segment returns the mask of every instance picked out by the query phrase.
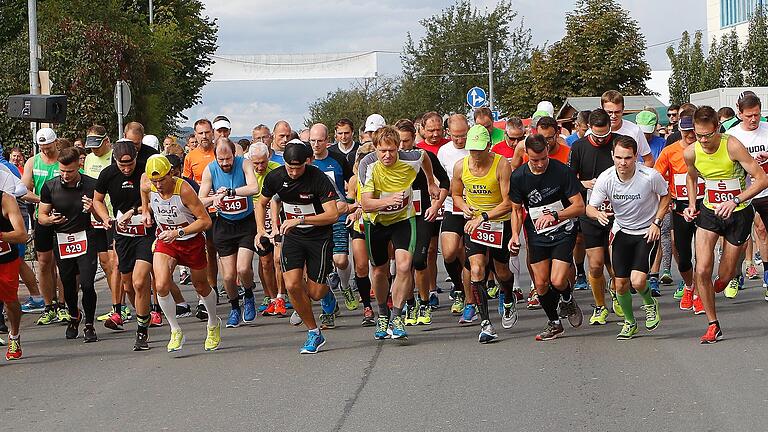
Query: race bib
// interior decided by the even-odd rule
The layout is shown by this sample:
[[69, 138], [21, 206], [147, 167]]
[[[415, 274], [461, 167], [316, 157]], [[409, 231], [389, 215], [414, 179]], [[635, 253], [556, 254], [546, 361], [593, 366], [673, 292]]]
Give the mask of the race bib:
[[705, 184], [707, 199], [710, 204], [720, 204], [731, 200], [742, 192], [739, 179], [726, 179], [724, 180], [706, 180]]
[[231, 215], [236, 215], [242, 213], [247, 210], [248, 206], [247, 197], [235, 196], [233, 197], [226, 197], [221, 200], [221, 205], [218, 211], [222, 214]]
[[92, 219], [91, 224], [94, 229], [105, 229], [103, 223], [95, 220], [93, 220]]
[[491, 247], [501, 249], [503, 240], [503, 230], [504, 226], [503, 222], [495, 221], [489, 221], [485, 222], [482, 222], [473, 232], [469, 238], [475, 243]]
[[416, 215], [421, 215], [422, 213], [421, 191], [419, 190], [413, 190], [413, 203]]
[[158, 222], [159, 232], [163, 231], [172, 230], [176, 230], [184, 228], [190, 225], [186, 222], [179, 224], [174, 224]]
[[[127, 222], [127, 223], [121, 226], [120, 224], [116, 223], [114, 225], [116, 233], [124, 236], [131, 237], [146, 236], [146, 228], [143, 223], [141, 214], [138, 214], [131, 217]], [[122, 212], [118, 211], [117, 216], [118, 221], [122, 218], [123, 214]]]
[[[687, 174], [674, 174], [674, 184], [677, 200], [684, 201], [688, 201], [688, 194], [686, 181], [687, 177]], [[700, 199], [704, 197], [705, 187], [705, 183], [702, 178], [698, 178], [697, 189], [697, 199]]]
[[[529, 210], [529, 214], [534, 225], [535, 226], [537, 220], [546, 215], [551, 214], [551, 212], [561, 212], [564, 208], [562, 202], [558, 201], [553, 203], [536, 207], [531, 207]], [[557, 224], [540, 229], [536, 229], [536, 234], [544, 234], [555, 230], [569, 223], [569, 220], [560, 220]]]
[[[298, 218], [300, 215], [305, 217], [309, 216], [316, 215], [315, 209], [313, 204], [290, 204], [283, 202], [283, 208], [286, 218], [286, 220]], [[304, 224], [300, 224], [296, 227], [303, 228], [310, 228], [312, 225]]]
[[436, 221], [442, 221], [444, 218], [445, 209], [442, 205], [438, 210], [437, 212]]
[[[397, 205], [391, 205], [386, 207], [377, 213], [384, 214], [394, 214], [399, 212], [408, 207], [411, 200], [411, 194], [406, 194], [401, 204]], [[396, 194], [394, 193], [388, 193], [384, 192], [381, 194], [381, 198], [385, 198], [389, 196]]]
[[4, 241], [0, 241], [0, 256], [1, 256], [5, 255], [11, 252], [12, 250], [11, 244], [8, 243]]
[[[605, 199], [597, 208], [598, 211], [607, 212], [613, 212], [612, 205], [609, 200]], [[587, 204], [588, 202], [589, 204], [592, 193], [592, 189], [587, 189]]]
[[81, 232], [71, 234], [65, 233], [56, 233], [57, 237], [59, 253], [61, 259], [66, 259], [78, 257], [85, 254], [87, 251], [88, 243], [87, 236], [85, 231], [79, 231]]
[[271, 200], [267, 205], [266, 209], [265, 220], [265, 228], [269, 233], [272, 229], [271, 208]]

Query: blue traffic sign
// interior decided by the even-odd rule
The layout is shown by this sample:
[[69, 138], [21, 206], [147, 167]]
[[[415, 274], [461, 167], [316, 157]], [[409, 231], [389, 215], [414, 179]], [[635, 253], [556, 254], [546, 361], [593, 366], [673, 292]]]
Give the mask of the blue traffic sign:
[[479, 108], [487, 105], [486, 92], [482, 88], [478, 87], [472, 87], [468, 92], [466, 98], [468, 105], [472, 108]]

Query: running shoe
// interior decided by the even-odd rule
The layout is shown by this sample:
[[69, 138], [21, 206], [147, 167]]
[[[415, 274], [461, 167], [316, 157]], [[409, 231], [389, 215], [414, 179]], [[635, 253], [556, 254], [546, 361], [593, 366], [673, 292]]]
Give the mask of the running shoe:
[[496, 299], [499, 294], [500, 289], [499, 285], [494, 282], [496, 281], [490, 281], [488, 282], [487, 293], [489, 297], [489, 298]]
[[494, 328], [490, 321], [486, 320], [481, 323], [481, 330], [479, 334], [478, 339], [479, 343], [489, 343], [497, 339], [498, 337], [497, 333], [496, 333]]
[[376, 319], [376, 329], [374, 335], [374, 339], [378, 340], [382, 340], [388, 338], [389, 336], [388, 330], [389, 320], [386, 316], [380, 316]]
[[65, 335], [66, 339], [75, 339], [78, 337], [80, 320], [76, 320], [72, 319], [67, 323], [67, 327], [65, 331]]
[[1, 310], [0, 313], [0, 334], [5, 334], [9, 333], [9, 330], [5, 322], [5, 318]]
[[66, 307], [60, 307], [57, 312], [57, 316], [58, 320], [61, 324], [65, 324], [73, 320], [72, 319], [72, 318], [68, 311]]
[[8, 345], [5, 357], [6, 361], [10, 361], [20, 359], [22, 356], [22, 350], [20, 341], [20, 337], [14, 338], [9, 338]]
[[271, 299], [270, 303], [262, 312], [262, 316], [268, 316], [275, 315], [276, 299], [277, 301], [276, 297], [275, 299]]
[[429, 306], [433, 309], [437, 309], [439, 306], [439, 299], [436, 291], [431, 291], [429, 295]]
[[21, 304], [21, 313], [34, 313], [41, 312], [45, 309], [45, 304], [43, 300], [36, 301], [30, 296], [27, 301]]
[[93, 324], [85, 324], [83, 332], [83, 335], [84, 343], [89, 343], [98, 341], [98, 338], [94, 328]]
[[204, 304], [200, 303], [197, 306], [196, 315], [195, 313], [196, 318], [200, 320], [201, 321], [206, 321], [208, 318], [208, 313], [206, 308]]
[[333, 271], [327, 277], [327, 281], [328, 285], [332, 292], [333, 291], [338, 291], [340, 286], [340, 277], [339, 277], [337, 272]]
[[759, 274], [757, 269], [755, 265], [751, 263], [751, 265], [747, 267], [745, 273], [746, 273], [746, 277], [750, 280], [755, 280], [759, 278]]
[[359, 306], [359, 301], [358, 301], [356, 293], [352, 290], [351, 286], [347, 286], [345, 289], [342, 285], [341, 292], [344, 298], [345, 303], [345, 307], [350, 311], [356, 310]]
[[316, 333], [308, 330], [307, 340], [300, 350], [300, 354], [316, 354], [325, 343], [326, 341], [322, 333], [318, 332]]
[[502, 324], [503, 328], [508, 329], [512, 328], [518, 319], [518, 315], [515, 302], [511, 303], [504, 303], [503, 305]]
[[589, 321], [589, 325], [604, 325], [606, 324], [609, 313], [605, 306], [593, 306], [593, 313]]
[[414, 306], [408, 305], [406, 303], [405, 314], [406, 318], [405, 319], [405, 325], [408, 326], [412, 326], [417, 325], [417, 308], [414, 304]]
[[464, 324], [471, 323], [479, 319], [476, 313], [476, 308], [474, 304], [467, 304], [464, 309], [462, 315], [459, 320], [459, 324]]
[[673, 279], [671, 275], [671, 273], [669, 269], [664, 269], [661, 276], [660, 281], [662, 285], [672, 285], [673, 283]]
[[261, 304], [258, 308], [258, 312], [262, 313], [263, 312], [268, 308], [271, 302], [271, 298], [267, 296], [265, 296]]
[[464, 297], [463, 293], [457, 293], [454, 295], [454, 299], [451, 308], [451, 313], [454, 315], [460, 315], [464, 309]]
[[136, 333], [135, 343], [133, 349], [135, 351], [140, 351], [149, 350], [148, 340], [149, 340], [148, 334], [139, 332]]
[[738, 294], [739, 288], [739, 282], [738, 278], [732, 278], [726, 287], [724, 291], [724, 293], [725, 297], [731, 299], [735, 298]]
[[693, 301], [692, 301], [694, 313], [696, 315], [700, 315], [705, 313], [705, 311], [703, 303], [700, 297], [700, 296], [694, 294], [693, 297]]
[[535, 336], [535, 340], [540, 341], [546, 341], [554, 339], [564, 332], [564, 327], [563, 329], [562, 323], [556, 323], [549, 321], [547, 325], [544, 330]]
[[516, 303], [518, 304], [526, 302], [526, 299], [521, 289], [519, 288], [515, 288], [514, 293], [515, 293]]
[[654, 330], [660, 324], [661, 320], [658, 300], [653, 299], [653, 304], [649, 305], [644, 305], [644, 309], [646, 317], [645, 326], [648, 331]]
[[102, 322], [107, 320], [114, 312], [111, 308], [109, 311], [103, 314], [96, 317], [96, 320]]
[[6, 344], [4, 340], [0, 337], [0, 346], [5, 346]]
[[216, 350], [219, 346], [221, 342], [220, 330], [221, 328], [221, 320], [222, 319], [218, 318], [218, 324], [212, 327], [205, 326], [207, 327], [207, 336], [205, 340], [204, 347], [205, 351], [211, 351]]
[[755, 254], [754, 261], [755, 265], [761, 265], [762, 263], [762, 259], [759, 251], [758, 250]]
[[624, 317], [624, 313], [622, 308], [618, 301], [616, 294], [614, 291], [609, 290], [611, 296], [612, 302], [612, 307], [613, 313], [619, 317]]
[[573, 290], [579, 291], [582, 290], [587, 290], [590, 288], [588, 283], [587, 280], [586, 275], [582, 274], [581, 275], [577, 275], [575, 281], [573, 288]]
[[402, 316], [395, 316], [392, 320], [391, 327], [389, 328], [389, 332], [391, 339], [396, 340], [407, 340], [407, 334], [405, 328], [404, 321]]
[[723, 338], [723, 335], [720, 326], [716, 323], [714, 323], [709, 325], [705, 334], [699, 339], [702, 344], [711, 344], [715, 343]]
[[681, 280], [678, 284], [676, 289], [672, 297], [676, 300], [680, 300], [683, 298], [685, 289], [685, 282]]
[[124, 325], [123, 320], [121, 314], [115, 313], [113, 312], [108, 319], [104, 321], [104, 326], [109, 329], [116, 331], [124, 331], [123, 323]]
[[121, 316], [124, 322], [128, 322], [129, 321], [133, 318], [131, 309], [127, 305], [123, 305], [121, 309]]
[[683, 292], [684, 290], [679, 306], [680, 310], [693, 310], [694, 290], [684, 287]]
[[632, 338], [637, 334], [638, 330], [636, 323], [632, 323], [625, 321], [622, 329], [617, 336], [617, 340], [628, 340]]
[[55, 310], [51, 309], [42, 312], [40, 316], [36, 322], [37, 325], [49, 325], [54, 323], [58, 321], [58, 316]]
[[432, 322], [431, 317], [432, 308], [427, 305], [420, 305], [418, 309], [417, 316], [417, 325], [431, 325]]
[[244, 298], [243, 303], [243, 316], [242, 318], [244, 323], [250, 323], [254, 321], [256, 316], [256, 311], [255, 300], [253, 296], [249, 298]]
[[291, 325], [297, 326], [301, 325], [303, 321], [297, 312], [294, 310], [291, 315], [289, 321]]
[[162, 314], [159, 312], [155, 311], [151, 311], [150, 314], [150, 327], [160, 327], [163, 325]]
[[570, 325], [575, 328], [580, 327], [583, 322], [583, 313], [578, 304], [574, 296], [571, 294], [571, 300], [566, 302], [561, 299], [559, 303], [560, 309], [566, 316]]
[[182, 268], [180, 271], [180, 282], [178, 282], [182, 285], [189, 285], [191, 282], [191, 274], [186, 268]]
[[541, 307], [538, 295], [535, 290], [533, 288], [529, 294], [527, 302], [527, 309], [531, 310], [540, 309]]
[[181, 318], [193, 316], [192, 315], [191, 307], [187, 304], [179, 305], [178, 303], [176, 306], [176, 318]]
[[335, 316], [333, 313], [327, 314], [322, 313], [324, 314], [320, 314], [320, 329], [323, 330], [331, 329], [335, 328]]
[[283, 298], [276, 298], [274, 304], [274, 315], [278, 317], [279, 318], [287, 317], [288, 316], [287, 309], [285, 303], [285, 299]]
[[323, 311], [328, 310], [334, 311], [331, 313], [335, 315], [338, 307], [338, 303], [332, 290], [329, 290], [324, 297], [320, 299], [320, 304]]
[[368, 327], [376, 325], [375, 324], [375, 316], [373, 311], [371, 307], [365, 307], [363, 313], [363, 317], [361, 325], [364, 327]]
[[167, 345], [167, 351], [170, 352], [180, 351], [182, 348], [185, 341], [185, 338], [181, 329], [176, 330], [171, 331], [170, 339]]
[[290, 298], [286, 295], [283, 299], [285, 304], [285, 308], [288, 309], [293, 309], [292, 303], [290, 302]]
[[651, 291], [651, 295], [654, 297], [660, 297], [661, 295], [659, 283], [659, 279], [655, 277], [651, 277], [648, 281], [648, 287]]
[[242, 316], [241, 310], [238, 308], [234, 309], [231, 309], [226, 324], [226, 328], [235, 328], [239, 327]]

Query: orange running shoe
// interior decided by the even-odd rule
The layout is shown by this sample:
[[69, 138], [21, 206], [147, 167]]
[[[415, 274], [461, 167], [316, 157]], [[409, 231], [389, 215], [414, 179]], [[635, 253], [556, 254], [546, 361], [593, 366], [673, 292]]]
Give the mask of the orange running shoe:
[[702, 344], [712, 344], [722, 339], [723, 335], [718, 323], [716, 322], [709, 325], [706, 333], [702, 336], [700, 340]]
[[285, 303], [285, 299], [281, 298], [277, 298], [274, 302], [274, 308], [273, 306], [274, 311], [273, 315], [277, 316], [278, 317], [286, 317], [288, 316], [286, 307]]
[[701, 300], [700, 296], [694, 294], [693, 299], [693, 306], [694, 314], [697, 315], [703, 314], [706, 312], [705, 311], [702, 300]]
[[20, 337], [14, 338], [9, 338], [8, 342], [8, 346], [5, 358], [8, 361], [20, 359], [22, 356], [22, 352], [20, 340]]
[[685, 287], [683, 292], [683, 296], [680, 301], [679, 308], [682, 310], [689, 310], [693, 309], [693, 304], [694, 290], [687, 287]]
[[262, 316], [266, 316], [275, 315], [276, 309], [276, 300], [278, 299], [272, 299], [270, 302], [269, 306], [262, 312]]

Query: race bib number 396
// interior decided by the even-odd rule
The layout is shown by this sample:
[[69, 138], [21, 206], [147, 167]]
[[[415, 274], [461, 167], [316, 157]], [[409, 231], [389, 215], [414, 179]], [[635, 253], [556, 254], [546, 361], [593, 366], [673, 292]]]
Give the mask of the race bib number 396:
[[478, 244], [501, 249], [503, 240], [503, 222], [487, 221], [489, 222], [482, 222], [473, 232], [470, 237], [472, 241]]

